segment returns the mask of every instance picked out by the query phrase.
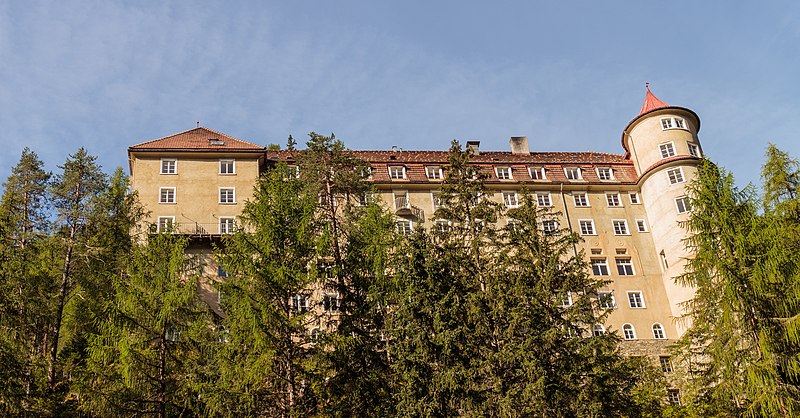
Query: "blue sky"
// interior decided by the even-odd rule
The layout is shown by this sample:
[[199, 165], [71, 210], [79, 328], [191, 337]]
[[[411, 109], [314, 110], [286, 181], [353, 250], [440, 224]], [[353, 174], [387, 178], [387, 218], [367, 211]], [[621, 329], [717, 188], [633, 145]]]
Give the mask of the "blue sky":
[[110, 1], [0, 1], [0, 125], [5, 133], [0, 140], [0, 178], [5, 179], [26, 144], [38, 153], [51, 171], [79, 147], [86, 147], [109, 172], [119, 165], [127, 168], [126, 149], [130, 145], [193, 128], [197, 123], [258, 144], [285, 143], [289, 133], [301, 141], [309, 131], [334, 133], [352, 149], [446, 149], [451, 139], [479, 139], [483, 150], [507, 150], [509, 136], [528, 135], [533, 151], [600, 151], [621, 153], [620, 133], [642, 106], [645, 81], [662, 101], [696, 110], [702, 121], [700, 136], [706, 154], [735, 173], [739, 183], [757, 182], [765, 146], [771, 141], [800, 159], [800, 104], [797, 77], [800, 73], [800, 6], [794, 2], [675, 1], [668, 4], [630, 1], [496, 2], [435, 1], [154, 2]]

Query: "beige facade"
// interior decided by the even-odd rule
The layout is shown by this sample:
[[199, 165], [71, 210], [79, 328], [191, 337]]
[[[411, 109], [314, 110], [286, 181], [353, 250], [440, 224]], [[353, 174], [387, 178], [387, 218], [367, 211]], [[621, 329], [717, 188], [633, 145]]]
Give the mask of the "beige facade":
[[[690, 109], [667, 106], [648, 91], [643, 109], [622, 132], [623, 155], [589, 152], [530, 152], [525, 137], [510, 138], [511, 152], [481, 151], [477, 142], [467, 146], [475, 152], [469, 161], [490, 176], [486, 184], [490, 200], [512, 207], [520, 202], [522, 188], [535, 195], [539, 205], [552, 207], [558, 226], [577, 232], [584, 238], [579, 248], [592, 267], [591, 272], [610, 282], [603, 290], [603, 304], [610, 312], [600, 331], [614, 330], [624, 337], [626, 349], [633, 354], [664, 355], [667, 344], [685, 332], [685, 323], [678, 320], [684, 313], [681, 303], [692, 297], [694, 290], [676, 284], [674, 278], [683, 273], [687, 253], [684, 247], [685, 232], [679, 225], [688, 215], [686, 183], [695, 177], [701, 151], [697, 133], [701, 122]], [[260, 172], [278, 161], [294, 162], [294, 151], [271, 151], [204, 128], [196, 129], [129, 148], [132, 184], [151, 213], [148, 221], [157, 228], [165, 227], [167, 218], [175, 231], [198, 237], [214, 237], [229, 231], [224, 220], [236, 217], [251, 194]], [[400, 230], [433, 227], [436, 201], [448, 155], [447, 151], [353, 151], [354, 155], [372, 165], [371, 179], [386, 207], [396, 215]], [[211, 253], [199, 246], [196, 250], [212, 264]], [[315, 290], [310, 300], [325, 298]], [[215, 268], [208, 268], [209, 276], [217, 276]], [[223, 165], [232, 162], [233, 172]]]

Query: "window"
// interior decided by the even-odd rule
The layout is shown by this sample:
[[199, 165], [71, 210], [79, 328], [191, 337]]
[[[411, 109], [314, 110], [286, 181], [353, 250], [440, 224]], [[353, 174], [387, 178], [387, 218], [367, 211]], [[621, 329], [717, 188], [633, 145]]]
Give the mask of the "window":
[[519, 206], [517, 193], [515, 192], [502, 192], [502, 196], [505, 206], [511, 208], [515, 208]]
[[172, 230], [174, 226], [174, 222], [175, 216], [168, 216], [166, 217], [158, 217], [158, 225], [157, 232], [167, 232]]
[[569, 292], [564, 292], [566, 293], [563, 293], [560, 299], [560, 306], [563, 307], [567, 307], [572, 306], [573, 302], [571, 295]]
[[609, 207], [621, 207], [621, 201], [618, 193], [608, 193], [606, 194], [607, 202]]
[[544, 220], [542, 223], [542, 227], [543, 231], [546, 235], [555, 234], [558, 230], [558, 225], [557, 221], [553, 220]]
[[396, 223], [396, 230], [398, 234], [402, 235], [407, 236], [411, 234], [413, 230], [411, 221], [407, 220], [398, 220]]
[[638, 220], [635, 220], [637, 228], [637, 231], [641, 233], [648, 232], [647, 229], [645, 220], [641, 219], [636, 219]]
[[622, 326], [623, 332], [623, 338], [626, 340], [636, 340], [636, 335], [634, 327], [631, 324], [627, 323]]
[[564, 168], [564, 172], [567, 179], [570, 180], [581, 180], [582, 178], [581, 169], [577, 167], [570, 167], [568, 168]]
[[627, 220], [612, 220], [613, 229], [615, 235], [629, 235], [627, 224]]
[[594, 225], [593, 224], [593, 220], [579, 220], [580, 234], [583, 235], [595, 235]]
[[598, 168], [597, 171], [598, 176], [600, 180], [609, 181], [609, 180], [613, 180], [613, 170], [610, 168]]
[[616, 306], [615, 299], [612, 291], [598, 291], [598, 301], [600, 309], [614, 309]]
[[338, 312], [340, 308], [340, 304], [341, 300], [339, 294], [325, 294], [323, 297], [323, 311], [329, 313], [334, 312]]
[[304, 294], [297, 294], [292, 296], [290, 301], [291, 305], [291, 308], [294, 312], [303, 313], [308, 311], [308, 296]]
[[631, 308], [645, 308], [643, 297], [641, 291], [628, 291], [627, 294], [630, 309]]
[[674, 156], [675, 154], [673, 143], [669, 142], [669, 143], [660, 144], [659, 146], [662, 157], [662, 158], [666, 158]]
[[677, 209], [677, 212], [680, 214], [688, 212], [691, 210], [691, 205], [687, 196], [682, 196], [684, 197], [680, 197], [675, 200]]
[[291, 174], [293, 174], [295, 178], [300, 178], [300, 170], [299, 166], [295, 165], [287, 165], [287, 168], [291, 176]]
[[691, 156], [697, 157], [701, 157], [701, 154], [700, 149], [698, 144], [689, 142], [688, 144], [687, 142], [689, 152]]
[[161, 187], [159, 190], [159, 203], [166, 204], [172, 204], [176, 203], [176, 191], [175, 187]]
[[686, 125], [683, 118], [675, 117], [669, 117], [667, 118], [662, 118], [661, 121], [662, 130], [673, 129], [686, 129]]
[[219, 204], [235, 204], [235, 188], [219, 188]]
[[575, 204], [576, 207], [589, 207], [589, 202], [586, 193], [573, 193], [573, 197]]
[[227, 175], [235, 174], [235, 160], [231, 159], [220, 159], [219, 162], [219, 174], [229, 174]]
[[667, 174], [669, 179], [670, 184], [675, 184], [684, 182], [684, 178], [682, 173], [682, 169], [680, 167], [667, 170]]
[[542, 180], [546, 179], [546, 173], [544, 168], [542, 167], [530, 167], [528, 168], [531, 179], [538, 180]]
[[629, 193], [629, 196], [631, 204], [640, 204], [639, 194], [634, 192], [635, 193]]
[[220, 234], [230, 234], [235, 232], [235, 218], [219, 218]]
[[591, 263], [593, 274], [597, 276], [604, 276], [609, 275], [609, 270], [606, 258], [592, 258]]
[[450, 229], [450, 222], [446, 220], [442, 220], [440, 219], [434, 221], [434, 227], [436, 231], [443, 233], [448, 232]]
[[659, 363], [661, 367], [662, 372], [667, 373], [672, 373], [673, 371], [673, 367], [671, 362], [671, 358], [668, 356], [660, 356], [659, 359]]
[[593, 336], [598, 337], [605, 335], [606, 331], [604, 326], [601, 324], [597, 324], [593, 325], [592, 330]]
[[434, 210], [441, 206], [442, 206], [442, 202], [438, 190], [437, 192], [433, 192], [431, 193], [432, 197], [432, 202], [433, 208]]
[[161, 159], [161, 165], [160, 174], [177, 174], [177, 159]]
[[442, 179], [443, 177], [442, 170], [440, 166], [426, 166], [426, 176], [430, 179]]
[[618, 271], [618, 275], [629, 276], [634, 275], [633, 266], [632, 261], [630, 257], [624, 257], [620, 258], [616, 258], [616, 264]]
[[361, 192], [363, 193], [358, 193], [356, 196], [356, 205], [361, 206], [366, 206], [370, 203], [375, 201], [375, 196], [373, 193], [367, 192]]
[[669, 264], [664, 250], [662, 249], [660, 253], [659, 253], [662, 263], [664, 270], [666, 270], [669, 268]]
[[389, 166], [388, 169], [390, 179], [405, 179], [406, 177], [406, 170], [405, 166]]
[[496, 174], [498, 179], [504, 180], [508, 180], [512, 179], [512, 169], [509, 167], [497, 167], [495, 168]]
[[678, 389], [668, 389], [667, 393], [668, 395], [668, 401], [671, 405], [675, 405], [677, 406], [681, 405], [680, 394], [680, 390]]
[[652, 325], [652, 330], [654, 339], [658, 339], [661, 340], [666, 339], [666, 337], [665, 332], [663, 327], [660, 323], [656, 323]]
[[394, 191], [393, 193], [394, 197], [395, 209], [401, 209], [410, 207], [410, 203], [407, 191]]
[[551, 197], [549, 193], [543, 192], [537, 192], [536, 195], [537, 202], [538, 206], [543, 207], [547, 207], [552, 206]]

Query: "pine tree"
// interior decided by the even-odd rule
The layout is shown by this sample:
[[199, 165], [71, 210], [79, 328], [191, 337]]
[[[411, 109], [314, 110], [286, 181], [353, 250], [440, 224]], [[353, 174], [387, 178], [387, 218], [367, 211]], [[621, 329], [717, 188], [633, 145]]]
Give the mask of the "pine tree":
[[196, 375], [204, 361], [203, 347], [213, 331], [208, 307], [199, 299], [199, 266], [184, 253], [188, 244], [187, 238], [167, 233], [150, 235], [146, 243], [134, 245], [130, 252], [130, 258], [123, 274], [113, 278], [113, 297], [104, 304], [104, 317], [98, 324], [98, 333], [90, 336], [84, 379], [80, 386], [82, 410], [93, 415], [108, 416], [156, 416], [161, 417], [199, 414], [201, 410], [196, 385], [201, 378]]

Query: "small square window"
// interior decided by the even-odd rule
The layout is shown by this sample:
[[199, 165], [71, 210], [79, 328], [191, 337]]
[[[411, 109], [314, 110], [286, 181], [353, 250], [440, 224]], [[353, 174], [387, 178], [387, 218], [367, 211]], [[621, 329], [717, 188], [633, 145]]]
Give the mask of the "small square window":
[[592, 271], [594, 275], [599, 276], [605, 276], [609, 275], [609, 271], [608, 264], [605, 258], [592, 258], [591, 261]]
[[579, 220], [580, 234], [583, 235], [595, 235], [595, 231], [593, 223], [593, 220]]
[[679, 389], [669, 389], [667, 392], [668, 398], [668, 402], [672, 405], [681, 406], [680, 391]]
[[677, 212], [680, 214], [688, 212], [691, 210], [691, 205], [688, 197], [686, 196], [682, 196], [684, 197], [680, 197], [675, 200], [677, 209]]
[[508, 180], [512, 179], [512, 169], [509, 167], [497, 167], [495, 168], [496, 174], [498, 179], [503, 180]]
[[637, 231], [641, 233], [648, 232], [645, 220], [641, 219], [637, 219], [636, 221]]
[[412, 225], [411, 221], [407, 220], [398, 220], [396, 223], [396, 230], [398, 234], [406, 236], [410, 235], [413, 231]]
[[515, 208], [519, 206], [518, 197], [517, 193], [515, 192], [502, 192], [502, 196], [505, 206], [511, 208]]
[[689, 142], [691, 143], [688, 143], [688, 149], [691, 156], [697, 157], [701, 157], [701, 152], [698, 144]]
[[640, 204], [640, 199], [639, 194], [634, 192], [635, 193], [629, 193], [629, 196], [631, 204]]
[[620, 207], [622, 206], [620, 198], [618, 193], [608, 193], [606, 194], [607, 202], [609, 207]]
[[405, 179], [406, 177], [406, 170], [405, 166], [389, 166], [388, 169], [390, 179]]
[[674, 156], [675, 154], [673, 143], [669, 142], [670, 143], [664, 143], [659, 145], [660, 153], [661, 151], [662, 158], [668, 158]]
[[582, 180], [582, 176], [581, 169], [577, 167], [567, 167], [569, 168], [564, 168], [564, 172], [567, 179], [570, 180]]
[[536, 180], [542, 180], [546, 179], [546, 175], [545, 168], [541, 167], [529, 167], [529, 172], [531, 179]]
[[643, 297], [641, 291], [628, 291], [627, 294], [630, 309], [631, 308], [645, 308]]
[[177, 159], [161, 159], [161, 165], [160, 174], [177, 174]]
[[173, 230], [175, 216], [168, 216], [166, 217], [158, 217], [158, 227], [157, 232], [168, 232]]
[[235, 188], [219, 188], [219, 204], [235, 204]]
[[219, 174], [229, 174], [227, 175], [235, 174], [235, 160], [229, 159], [223, 159], [219, 161]]
[[176, 191], [175, 187], [161, 187], [159, 190], [159, 203], [166, 204], [172, 204], [176, 203]]
[[219, 218], [219, 222], [220, 234], [231, 234], [235, 232], [235, 218]]
[[671, 373], [673, 372], [673, 368], [671, 360], [672, 359], [668, 356], [660, 356], [659, 359], [659, 363], [661, 367], [662, 372], [667, 373]]
[[670, 184], [675, 184], [684, 182], [684, 178], [680, 167], [676, 168], [675, 168], [667, 170], [667, 174], [669, 179]]
[[592, 248], [591, 250], [591, 254], [594, 255], [598, 255], [602, 254], [602, 249], [596, 248]]
[[549, 193], [543, 192], [537, 192], [536, 195], [537, 202], [538, 206], [543, 207], [548, 207], [552, 206], [551, 197]]
[[610, 168], [599, 168], [598, 167], [597, 172], [599, 179], [605, 181], [609, 181], [614, 179], [613, 174], [613, 170]]
[[622, 276], [630, 276], [634, 275], [632, 260], [630, 257], [624, 257], [620, 258], [616, 258], [616, 265], [618, 270], [618, 274]]
[[613, 229], [615, 235], [629, 235], [627, 224], [627, 220], [612, 220]]
[[443, 175], [442, 170], [440, 166], [426, 166], [426, 174], [427, 178], [432, 179], [442, 179]]
[[598, 301], [600, 309], [614, 309], [616, 306], [615, 299], [612, 291], [598, 291]]
[[589, 203], [588, 198], [586, 193], [573, 193], [573, 197], [575, 204], [576, 207], [589, 207]]

